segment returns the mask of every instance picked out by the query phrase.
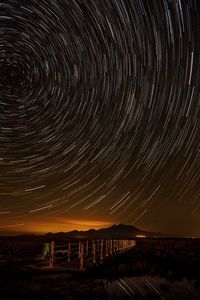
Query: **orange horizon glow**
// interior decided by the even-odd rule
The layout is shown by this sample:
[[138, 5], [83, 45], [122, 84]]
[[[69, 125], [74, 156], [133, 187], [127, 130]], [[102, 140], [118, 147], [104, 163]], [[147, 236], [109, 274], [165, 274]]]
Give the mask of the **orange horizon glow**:
[[23, 222], [17, 222], [12, 224], [8, 224], [1, 227], [0, 225], [0, 235], [2, 230], [3, 234], [7, 233], [11, 233], [13, 231], [17, 233], [18, 232], [25, 232], [29, 233], [42, 234], [50, 232], [54, 233], [59, 232], [66, 232], [74, 230], [83, 231], [85, 231], [91, 229], [99, 229], [104, 227], [108, 227], [113, 225], [113, 222], [96, 220], [89, 220], [77, 219], [67, 218], [63, 219], [53, 218], [52, 219], [32, 221], [27, 220]]

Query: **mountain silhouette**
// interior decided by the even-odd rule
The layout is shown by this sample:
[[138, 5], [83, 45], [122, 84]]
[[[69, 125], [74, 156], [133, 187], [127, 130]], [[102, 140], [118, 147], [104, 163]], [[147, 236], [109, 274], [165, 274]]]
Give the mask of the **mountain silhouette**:
[[130, 238], [134, 238], [139, 235], [149, 237], [155, 236], [158, 235], [152, 232], [147, 232], [139, 229], [134, 226], [130, 225], [119, 224], [117, 225], [112, 225], [111, 227], [98, 229], [99, 230], [91, 229], [87, 231], [80, 231], [74, 230], [69, 232], [63, 233], [63, 232], [52, 234], [48, 233], [47, 235], [55, 236], [55, 237], [76, 238], [98, 238], [111, 239], [125, 238], [123, 239]]

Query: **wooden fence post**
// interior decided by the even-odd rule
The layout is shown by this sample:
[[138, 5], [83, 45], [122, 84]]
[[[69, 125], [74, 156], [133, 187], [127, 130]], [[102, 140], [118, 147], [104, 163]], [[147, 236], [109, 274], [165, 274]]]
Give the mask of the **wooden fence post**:
[[84, 261], [84, 242], [81, 242], [81, 246], [80, 261], [80, 271], [83, 271], [84, 267], [83, 269]]
[[113, 252], [115, 255], [116, 251], [116, 242], [117, 241], [113, 240]]
[[54, 262], [55, 248], [54, 250], [55, 246], [55, 241], [51, 241], [50, 248], [50, 267], [53, 267]]
[[104, 262], [103, 261], [103, 240], [102, 238], [100, 245], [100, 263]]
[[79, 242], [78, 245], [78, 258], [80, 258], [81, 254], [81, 242]]
[[69, 241], [68, 246], [68, 262], [70, 262], [71, 248], [71, 243]]
[[113, 250], [113, 240], [110, 240], [110, 253], [112, 256]]
[[86, 242], [86, 256], [88, 256], [89, 245], [88, 244], [88, 239]]
[[122, 240], [120, 240], [119, 243], [119, 251], [121, 254], [122, 250]]
[[108, 240], [106, 240], [106, 257], [108, 257]]
[[92, 242], [92, 246], [93, 258], [93, 264], [97, 263], [96, 262], [96, 247], [94, 239]]
[[99, 243], [100, 245], [99, 240], [98, 238], [97, 243], [96, 252], [99, 253], [100, 252], [99, 249]]

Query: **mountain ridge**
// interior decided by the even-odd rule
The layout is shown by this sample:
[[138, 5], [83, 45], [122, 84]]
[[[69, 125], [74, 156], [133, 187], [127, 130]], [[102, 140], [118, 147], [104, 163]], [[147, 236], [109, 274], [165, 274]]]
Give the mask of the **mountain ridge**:
[[46, 236], [50, 235], [53, 236], [58, 237], [75, 238], [117, 238], [134, 238], [138, 236], [144, 237], [148, 237], [159, 236], [162, 234], [152, 232], [144, 231], [132, 225], [120, 224], [113, 224], [112, 226], [104, 228], [97, 229], [90, 229], [86, 231], [81, 231], [75, 230], [67, 232], [49, 233], [46, 234]]

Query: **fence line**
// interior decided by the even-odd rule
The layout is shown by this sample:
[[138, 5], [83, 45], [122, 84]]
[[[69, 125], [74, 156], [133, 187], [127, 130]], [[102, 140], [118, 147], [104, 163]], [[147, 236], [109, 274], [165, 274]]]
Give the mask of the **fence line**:
[[49, 267], [53, 268], [52, 267], [59, 264], [62, 261], [69, 265], [73, 262], [78, 263], [79, 269], [81, 271], [88, 267], [89, 263], [94, 265], [98, 263], [102, 264], [104, 260], [115, 255], [120, 255], [128, 251], [136, 246], [136, 240], [114, 239], [89, 239], [87, 240], [70, 240], [66, 243], [62, 244], [59, 242], [52, 241], [44, 244], [42, 259], [49, 259]]

